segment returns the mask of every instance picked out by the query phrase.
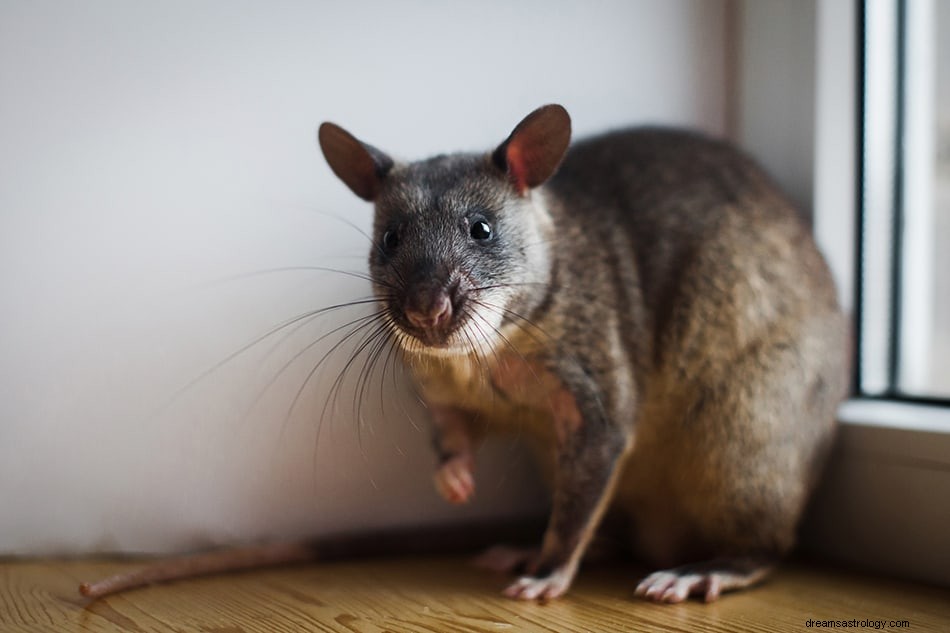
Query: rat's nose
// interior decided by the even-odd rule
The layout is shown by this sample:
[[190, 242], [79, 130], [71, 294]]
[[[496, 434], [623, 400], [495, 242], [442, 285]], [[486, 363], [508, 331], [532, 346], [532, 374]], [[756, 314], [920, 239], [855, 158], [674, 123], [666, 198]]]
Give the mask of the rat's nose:
[[406, 308], [405, 313], [407, 319], [415, 326], [424, 330], [437, 329], [447, 324], [452, 315], [452, 304], [449, 296], [446, 292], [442, 292], [434, 298], [426, 309], [412, 308]]

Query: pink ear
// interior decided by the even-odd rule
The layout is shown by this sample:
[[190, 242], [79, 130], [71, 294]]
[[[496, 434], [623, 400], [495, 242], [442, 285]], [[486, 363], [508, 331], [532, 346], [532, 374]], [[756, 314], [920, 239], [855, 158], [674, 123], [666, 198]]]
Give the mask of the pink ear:
[[367, 201], [373, 201], [378, 194], [383, 180], [393, 165], [392, 159], [380, 150], [361, 142], [346, 131], [333, 123], [325, 122], [320, 127], [318, 133], [319, 142], [324, 155], [333, 172], [357, 195]]
[[528, 190], [541, 184], [553, 175], [564, 156], [570, 141], [571, 129], [571, 121], [567, 112], [561, 105], [551, 104], [536, 109], [518, 124], [507, 140], [496, 149], [492, 156], [494, 163], [506, 172], [518, 192], [523, 194]]

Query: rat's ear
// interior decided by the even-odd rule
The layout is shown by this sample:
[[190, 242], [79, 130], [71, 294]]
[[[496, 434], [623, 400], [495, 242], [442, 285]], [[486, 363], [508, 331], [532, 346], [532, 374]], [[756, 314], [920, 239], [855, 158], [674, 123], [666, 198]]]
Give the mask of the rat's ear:
[[565, 154], [570, 140], [571, 130], [571, 122], [567, 111], [560, 105], [552, 104], [540, 107], [531, 113], [519, 123], [508, 138], [492, 153], [492, 159], [496, 166], [506, 172], [519, 193], [524, 193], [528, 190], [541, 184], [552, 176]]
[[334, 173], [358, 196], [368, 201], [373, 201], [378, 194], [383, 180], [393, 165], [393, 160], [383, 152], [367, 144], [363, 143], [342, 128], [332, 123], [324, 122], [320, 127], [318, 133], [319, 143], [326, 160]]

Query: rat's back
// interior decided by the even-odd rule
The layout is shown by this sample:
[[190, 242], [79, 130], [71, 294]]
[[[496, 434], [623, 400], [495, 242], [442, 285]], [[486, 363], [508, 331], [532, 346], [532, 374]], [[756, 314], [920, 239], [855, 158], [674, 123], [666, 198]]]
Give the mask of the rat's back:
[[[627, 323], [637, 329], [648, 328], [653, 336], [651, 347], [659, 357], [674, 350], [691, 328], [694, 336], [712, 336], [703, 348], [719, 343], [732, 347], [787, 318], [802, 318], [808, 313], [839, 314], [834, 283], [804, 218], [774, 182], [751, 158], [730, 144], [689, 131], [659, 128], [644, 128], [608, 133], [573, 144], [558, 171], [546, 186], [554, 202], [550, 206], [556, 222], [586, 242], [574, 252], [609, 251], [605, 259], [618, 268], [625, 261], [634, 260], [636, 269], [630, 301], [642, 301], [646, 323]], [[631, 294], [631, 287], [616, 287], [609, 292]]]
[[[601, 251], [599, 259], [616, 272], [632, 261], [634, 270], [599, 290], [626, 306], [620, 330], [639, 375], [641, 406], [635, 422], [637, 440], [616, 492], [615, 507], [629, 516], [634, 549], [657, 565], [668, 566], [735, 553], [756, 554], [760, 571], [792, 546], [803, 505], [815, 482], [833, 433], [835, 410], [847, 386], [847, 326], [837, 302], [833, 279], [799, 212], [756, 163], [731, 145], [689, 132], [651, 128], [611, 133], [574, 144], [549, 186], [556, 222], [585, 242], [575, 253]], [[662, 591], [663, 577], [650, 577], [641, 592]], [[756, 577], [739, 569], [730, 571], [740, 584]]]

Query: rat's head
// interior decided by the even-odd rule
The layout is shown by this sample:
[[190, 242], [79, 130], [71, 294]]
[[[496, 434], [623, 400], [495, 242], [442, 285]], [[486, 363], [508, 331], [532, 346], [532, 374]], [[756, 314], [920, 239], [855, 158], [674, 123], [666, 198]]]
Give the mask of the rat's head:
[[548, 105], [534, 111], [490, 154], [456, 154], [401, 164], [332, 123], [324, 123], [319, 130], [319, 143], [332, 170], [356, 195], [375, 204], [374, 236], [370, 256], [370, 270], [375, 290], [402, 345], [409, 350], [439, 355], [460, 354], [501, 344], [503, 322], [517, 320], [530, 306], [530, 297], [542, 294], [540, 287], [549, 275], [550, 263], [547, 244], [549, 217], [539, 196], [531, 193], [554, 173], [568, 147], [571, 121], [562, 106]]

